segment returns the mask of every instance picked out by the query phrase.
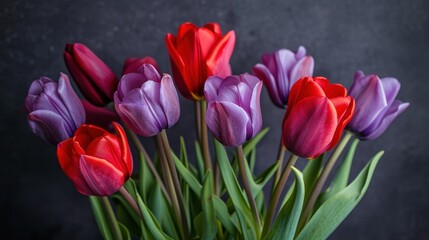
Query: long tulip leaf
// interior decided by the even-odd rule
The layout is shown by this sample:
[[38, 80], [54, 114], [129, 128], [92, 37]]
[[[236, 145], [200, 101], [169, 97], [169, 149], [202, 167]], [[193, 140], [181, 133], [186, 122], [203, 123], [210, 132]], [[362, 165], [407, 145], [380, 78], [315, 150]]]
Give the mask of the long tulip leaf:
[[104, 239], [109, 240], [113, 240], [114, 238], [111, 228], [108, 221], [100, 198], [98, 197], [93, 196], [89, 196], [89, 199], [92, 207], [93, 213], [94, 216], [99, 229]]
[[297, 183], [294, 188], [294, 192], [292, 195], [294, 201], [290, 201], [282, 207], [278, 216], [274, 223], [273, 227], [266, 238], [268, 240], [285, 240], [292, 239], [295, 235], [296, 230], [304, 202], [305, 190], [303, 175], [300, 171], [293, 167], [292, 166], [292, 170], [295, 176], [295, 182]]
[[369, 185], [376, 166], [384, 151], [381, 151], [372, 158], [351, 184], [325, 201], [315, 213], [299, 234], [296, 240], [322, 240], [327, 238], [349, 214], [353, 209], [357, 205], [364, 195]]
[[213, 190], [212, 175], [209, 169], [206, 174], [202, 190], [201, 198], [203, 214], [203, 224], [202, 235], [201, 239], [208, 240], [215, 239], [217, 233], [216, 222], [216, 218], [214, 206], [213, 201]]

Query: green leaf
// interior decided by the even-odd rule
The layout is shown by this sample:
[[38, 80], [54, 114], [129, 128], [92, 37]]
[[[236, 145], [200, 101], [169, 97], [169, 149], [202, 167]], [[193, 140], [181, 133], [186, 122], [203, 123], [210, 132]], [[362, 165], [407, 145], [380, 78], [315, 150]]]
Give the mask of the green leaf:
[[228, 211], [227, 205], [225, 204], [223, 200], [216, 196], [213, 196], [213, 203], [216, 214], [217, 217], [222, 224], [225, 228], [231, 235], [235, 234], [236, 230], [236, 229], [240, 231], [240, 229], [237, 229], [231, 219], [232, 218]]
[[139, 191], [144, 201], [145, 200], [146, 201], [149, 194], [149, 191], [153, 185], [155, 181], [153, 180], [155, 179], [153, 175], [146, 162], [146, 160], [143, 154], [140, 154], [140, 172], [138, 185]]
[[256, 148], [255, 148], [252, 150], [251, 151], [249, 155], [249, 166], [252, 172], [254, 172], [254, 168], [256, 163]]
[[[138, 224], [139, 224], [139, 220], [138, 218], [134, 219], [132, 215], [130, 214], [128, 209], [119, 201], [115, 201], [115, 205], [117, 216], [117, 220], [126, 226], [131, 234], [131, 235], [136, 236], [140, 236], [141, 232], [140, 233], [141, 230]], [[115, 199], [115, 197], [112, 198]]]
[[293, 167], [292, 166], [292, 170], [295, 176], [295, 182], [297, 183], [295, 186], [293, 195], [294, 201], [289, 201], [288, 204], [284, 205], [281, 210], [273, 226], [266, 239], [273, 240], [285, 240], [292, 239], [295, 235], [296, 230], [304, 202], [305, 190], [303, 175], [300, 171]]
[[149, 231], [155, 240], [156, 239], [171, 239], [168, 235], [163, 232], [157, 220], [148, 208], [144, 203], [139, 195], [137, 195], [137, 203], [140, 209], [146, 226]]
[[121, 234], [124, 240], [131, 240], [131, 236], [130, 233], [125, 225], [119, 222], [118, 221], [119, 228], [121, 232]]
[[202, 190], [202, 196], [201, 201], [202, 205], [203, 221], [204, 227], [202, 233], [202, 237], [201, 239], [209, 240], [211, 239], [215, 239], [217, 233], [216, 224], [216, 218], [215, 211], [213, 203], [213, 190], [212, 175], [210, 170], [208, 170], [205, 177], [204, 184]]
[[177, 170], [179, 174], [182, 178], [189, 186], [194, 193], [200, 198], [201, 194], [202, 185], [199, 182], [195, 177], [183, 164], [174, 154], [172, 154], [175, 165]]
[[204, 161], [202, 155], [200, 144], [199, 145], [198, 141], [195, 141], [195, 148], [196, 156], [196, 160], [198, 175], [200, 181], [203, 181], [204, 177]]
[[[311, 192], [320, 174], [324, 156], [323, 154], [318, 157], [317, 158], [312, 160], [308, 160], [306, 165], [302, 173], [305, 185], [305, 192], [304, 203], [306, 203]], [[295, 185], [295, 180], [285, 196], [281, 205], [282, 206], [288, 201], [294, 189]]]
[[114, 239], [114, 235], [113, 234], [106, 215], [104, 211], [102, 200], [98, 197], [93, 196], [89, 196], [89, 198], [92, 208], [95, 219], [101, 233], [104, 239], [108, 240], [112, 240]]
[[246, 143], [243, 148], [243, 152], [246, 156], [247, 155], [251, 152], [267, 133], [269, 130], [269, 128], [266, 128], [261, 131], [253, 138]]
[[257, 239], [259, 228], [254, 221], [250, 208], [243, 195], [237, 179], [234, 173], [226, 152], [224, 148], [218, 141], [214, 140], [215, 150], [221, 174], [228, 192], [238, 216], [244, 239]]
[[310, 220], [305, 226], [297, 238], [299, 240], [319, 240], [326, 239], [350, 213], [363, 197], [368, 187], [377, 164], [384, 152], [382, 150], [372, 158], [351, 184], [325, 201], [315, 213]]

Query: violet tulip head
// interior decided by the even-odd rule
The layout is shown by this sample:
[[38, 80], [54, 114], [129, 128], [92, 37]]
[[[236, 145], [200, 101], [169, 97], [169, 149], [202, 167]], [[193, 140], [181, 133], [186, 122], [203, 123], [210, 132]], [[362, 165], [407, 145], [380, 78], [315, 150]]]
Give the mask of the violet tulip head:
[[287, 104], [290, 90], [296, 81], [305, 76], [312, 76], [314, 68], [314, 59], [310, 56], [306, 56], [306, 49], [301, 45], [295, 53], [287, 49], [281, 49], [273, 53], [265, 53], [261, 58], [262, 63], [256, 64], [253, 68], [253, 73], [264, 82], [272, 102], [281, 108], [285, 108]]
[[346, 125], [351, 119], [353, 115], [355, 102], [353, 98], [347, 95], [347, 89], [339, 84], [333, 84], [329, 83], [328, 79], [321, 77], [304, 77], [295, 83], [290, 92], [287, 109], [283, 123], [282, 141], [284, 146], [295, 155], [306, 158], [314, 158], [327, 151], [333, 148], [338, 142]]
[[395, 99], [400, 89], [400, 84], [397, 79], [388, 77], [380, 79], [377, 75], [366, 75], [361, 71], [357, 71], [355, 75], [354, 81], [350, 89], [350, 96], [354, 97], [356, 101], [356, 108], [355, 115], [348, 125], [348, 127], [352, 132], [356, 133], [359, 139], [364, 140], [371, 140], [380, 136], [398, 115], [402, 113], [409, 105], [409, 103], [405, 103]]
[[229, 76], [224, 79], [214, 76], [210, 77], [205, 84], [204, 91], [205, 97], [208, 103], [206, 115], [206, 122], [208, 127], [216, 139], [226, 146], [237, 146], [252, 138], [261, 130], [262, 124], [262, 117], [260, 105], [260, 96], [263, 82], [254, 76], [247, 74], [242, 74], [237, 76]]
[[28, 121], [31, 128], [34, 133], [46, 141], [55, 145], [64, 140], [72, 136], [78, 127], [85, 122], [85, 112], [81, 102], [71, 86], [69, 79], [65, 74], [61, 73], [58, 83], [46, 77], [41, 77], [40, 79], [33, 81], [29, 89], [28, 94], [25, 100], [25, 106], [28, 113]]
[[140, 58], [130, 58], [126, 59], [124, 63], [123, 70], [122, 74], [124, 75], [128, 73], [138, 72], [136, 71], [144, 64], [150, 64], [155, 67], [158, 71], [160, 73], [161, 73], [157, 63], [156, 60], [151, 57], [147, 56], [146, 57]]
[[117, 112], [126, 125], [139, 135], [147, 137], [156, 135], [162, 130], [172, 127], [178, 121], [180, 114], [180, 106], [178, 97], [171, 75], [165, 74], [161, 77], [157, 70], [151, 64], [145, 64], [135, 73], [129, 73], [123, 76], [119, 84], [118, 89], [114, 96], [115, 107]]
[[232, 30], [223, 36], [220, 26], [216, 23], [209, 23], [200, 28], [191, 23], [187, 22], [180, 26], [176, 36], [170, 33], [166, 37], [167, 48], [171, 61], [172, 70], [175, 82], [178, 89], [183, 96], [191, 100], [202, 100], [204, 97], [204, 84], [209, 76], [217, 76], [223, 78], [231, 74], [231, 70], [229, 62], [235, 45], [235, 34]]
[[113, 98], [113, 94], [116, 90], [118, 82], [116, 77], [110, 68], [87, 47], [85, 45], [78, 43], [73, 44], [67, 44], [64, 53], [64, 59], [67, 67], [71, 75], [85, 98], [93, 104], [99, 106], [103, 106], [110, 102]]
[[80, 194], [96, 196], [108, 196], [118, 191], [131, 176], [133, 167], [133, 162], [131, 153], [124, 129], [118, 123], [114, 122], [112, 124], [116, 134], [113, 134], [97, 126], [85, 124], [78, 128], [73, 137], [61, 142], [57, 147], [57, 155], [61, 168], [73, 183]]

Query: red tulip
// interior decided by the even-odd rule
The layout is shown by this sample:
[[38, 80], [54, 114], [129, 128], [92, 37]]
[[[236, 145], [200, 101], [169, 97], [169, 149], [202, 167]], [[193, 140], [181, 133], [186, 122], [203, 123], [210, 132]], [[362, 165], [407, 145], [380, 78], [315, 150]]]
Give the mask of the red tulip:
[[314, 158], [331, 149], [338, 143], [344, 128], [351, 119], [354, 111], [355, 102], [353, 98], [347, 95], [347, 89], [339, 84], [330, 84], [327, 78], [319, 77], [304, 77], [295, 83], [292, 88], [289, 95], [287, 112], [283, 121], [283, 131], [282, 138], [284, 146], [293, 153], [301, 157], [310, 158]]
[[116, 132], [116, 135], [94, 125], [81, 125], [75, 133], [73, 137], [58, 144], [57, 149], [57, 154], [61, 168], [74, 184], [77, 190], [84, 195], [107, 196], [117, 192], [129, 178], [132, 172], [133, 161], [124, 129], [118, 123], [114, 122], [112, 124]]
[[74, 44], [67, 44], [64, 53], [64, 59], [67, 67], [71, 75], [85, 98], [93, 104], [99, 106], [103, 106], [110, 102], [113, 98], [113, 93], [116, 91], [118, 83], [117, 78], [110, 68], [87, 47], [82, 44], [76, 43]]
[[181, 25], [178, 30], [177, 37], [170, 33], [166, 37], [166, 42], [171, 61], [173, 75], [176, 85], [183, 96], [192, 100], [199, 100], [204, 99], [204, 84], [209, 76], [217, 76], [223, 78], [231, 74], [231, 69], [229, 63], [235, 44], [235, 35], [234, 31], [230, 31], [226, 35], [222, 36], [221, 27], [216, 23], [209, 23], [200, 28], [188, 22]]

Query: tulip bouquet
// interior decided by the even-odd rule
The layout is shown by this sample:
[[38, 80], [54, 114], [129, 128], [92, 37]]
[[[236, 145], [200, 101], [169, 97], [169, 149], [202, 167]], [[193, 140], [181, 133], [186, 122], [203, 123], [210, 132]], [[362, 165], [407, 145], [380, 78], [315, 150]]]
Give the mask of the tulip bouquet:
[[[326, 239], [354, 208], [365, 194], [382, 151], [376, 154], [353, 180], [349, 180], [351, 165], [359, 142], [375, 139], [382, 134], [395, 118], [410, 105], [395, 99], [401, 85], [395, 78], [381, 78], [358, 71], [349, 91], [340, 84], [334, 84], [324, 77], [313, 77], [314, 60], [302, 46], [295, 52], [285, 49], [263, 55], [260, 63], [255, 65], [251, 74], [231, 75], [230, 59], [235, 45], [234, 30], [223, 35], [218, 24], [210, 23], [202, 27], [185, 22], [179, 27], [177, 35], [167, 34], [166, 43], [171, 62], [172, 76], [161, 71], [152, 57], [126, 59], [119, 82], [109, 67], [83, 44], [67, 44], [64, 53], [64, 59], [69, 72], [85, 99], [80, 99], [72, 88], [68, 76], [62, 73], [57, 82], [45, 77], [35, 80], [31, 85], [25, 102], [29, 124], [34, 133], [57, 147], [58, 164], [80, 193], [88, 196], [101, 234], [107, 239]], [[262, 159], [271, 165], [257, 177], [254, 173], [257, 146], [269, 129], [263, 129], [260, 96], [264, 84], [273, 103], [286, 113], [278, 122], [282, 129], [277, 159]], [[176, 87], [183, 96], [195, 103], [195, 154], [188, 157], [186, 141], [180, 138], [180, 149], [171, 149], [167, 132], [180, 118], [180, 105]], [[139, 137], [153, 137], [157, 147], [156, 155], [150, 157]], [[293, 166], [299, 158], [307, 163], [301, 171]], [[129, 142], [133, 143], [139, 155], [133, 156]], [[293, 179], [289, 188], [286, 183], [292, 172]], [[134, 162], [138, 162], [138, 171], [132, 169]], [[332, 172], [337, 162], [338, 167]]]

